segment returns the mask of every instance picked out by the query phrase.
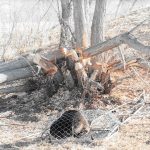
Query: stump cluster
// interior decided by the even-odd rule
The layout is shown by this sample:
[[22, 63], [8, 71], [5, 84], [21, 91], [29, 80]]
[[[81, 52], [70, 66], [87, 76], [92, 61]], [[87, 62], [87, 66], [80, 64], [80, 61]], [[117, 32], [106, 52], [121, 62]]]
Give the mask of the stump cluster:
[[38, 56], [40, 55], [36, 55], [34, 62], [40, 66], [45, 74], [49, 77], [51, 82], [47, 82], [47, 92], [49, 96], [51, 96], [55, 93], [56, 93], [59, 88], [60, 85], [65, 84], [65, 86], [68, 90], [72, 90], [75, 86], [81, 89], [82, 95], [84, 99], [88, 96], [92, 97], [93, 94], [97, 92], [100, 94], [109, 94], [114, 85], [111, 80], [110, 75], [110, 71], [105, 67], [104, 69], [104, 64], [97, 63], [94, 59], [94, 58], [87, 55], [80, 50], [80, 51], [73, 50], [69, 50], [65, 48], [60, 48], [60, 53], [64, 56], [61, 58], [59, 58], [54, 61], [49, 61], [42, 57]]

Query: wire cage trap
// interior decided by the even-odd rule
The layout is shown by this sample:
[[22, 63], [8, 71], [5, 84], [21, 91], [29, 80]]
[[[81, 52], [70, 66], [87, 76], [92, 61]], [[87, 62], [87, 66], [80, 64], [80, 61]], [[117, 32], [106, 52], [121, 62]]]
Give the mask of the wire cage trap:
[[65, 112], [61, 115], [61, 117], [56, 120], [51, 124], [50, 129], [50, 136], [51, 136], [56, 139], [66, 139], [68, 137], [73, 137], [77, 138], [81, 137], [81, 136], [86, 134], [90, 131], [90, 127], [88, 121], [86, 119], [79, 111], [75, 110], [69, 110]]

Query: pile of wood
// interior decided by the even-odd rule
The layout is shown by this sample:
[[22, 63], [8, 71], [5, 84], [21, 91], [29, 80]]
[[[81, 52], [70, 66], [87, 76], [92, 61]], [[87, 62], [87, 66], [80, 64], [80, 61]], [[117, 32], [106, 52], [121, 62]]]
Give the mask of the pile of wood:
[[[90, 93], [93, 91], [97, 91], [101, 93], [108, 94], [114, 86], [110, 78], [110, 71], [117, 69], [121, 69], [125, 66], [121, 63], [123, 62], [116, 61], [109, 64], [99, 63], [95, 61], [94, 57], [102, 53], [112, 49], [121, 45], [122, 44], [127, 44], [131, 47], [141, 52], [143, 52], [149, 55], [150, 53], [150, 46], [146, 46], [141, 43], [134, 37], [130, 35], [130, 32], [122, 34], [84, 50], [80, 50], [61, 48], [55, 51], [49, 51], [49, 57], [47, 58], [39, 54], [39, 53], [23, 56], [16, 60], [9, 62], [0, 64], [0, 84], [8, 82], [33, 76], [39, 76], [40, 68], [42, 69], [45, 75], [49, 76], [49, 79], [52, 81], [50, 87], [54, 83], [56, 84], [58, 89], [60, 84], [65, 83], [66, 87], [70, 90], [77, 86], [81, 88], [84, 96], [88, 93]], [[24, 88], [18, 87], [12, 87], [14, 88], [0, 89], [0, 93], [6, 93], [22, 91], [24, 90]], [[126, 66], [132, 63], [136, 65], [140, 63], [140, 59], [136, 58], [132, 58], [126, 61]]]

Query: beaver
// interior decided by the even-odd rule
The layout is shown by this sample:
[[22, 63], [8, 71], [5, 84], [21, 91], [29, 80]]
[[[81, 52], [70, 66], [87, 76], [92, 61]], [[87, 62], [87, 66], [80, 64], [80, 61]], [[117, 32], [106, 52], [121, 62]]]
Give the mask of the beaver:
[[89, 124], [82, 114], [79, 111], [75, 110], [69, 110], [65, 112], [61, 115], [61, 117], [57, 119], [57, 120], [53, 122], [50, 128], [50, 134], [54, 137], [58, 139], [62, 139], [73, 136], [74, 137], [78, 138], [87, 133], [90, 131], [90, 127]]

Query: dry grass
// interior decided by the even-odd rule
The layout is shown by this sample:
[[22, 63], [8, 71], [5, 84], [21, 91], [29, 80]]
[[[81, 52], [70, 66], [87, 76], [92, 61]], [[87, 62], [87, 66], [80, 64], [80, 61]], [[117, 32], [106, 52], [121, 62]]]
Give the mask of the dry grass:
[[148, 117], [141, 118], [138, 116], [137, 118], [133, 118], [133, 119], [129, 121], [129, 123], [122, 126], [119, 130], [119, 131], [114, 137], [103, 143], [104, 145], [108, 145], [106, 147], [106, 149], [115, 150], [119, 149], [128, 150], [137, 150], [141, 149], [148, 150], [150, 145], [149, 127], [150, 123], [150, 118]]

